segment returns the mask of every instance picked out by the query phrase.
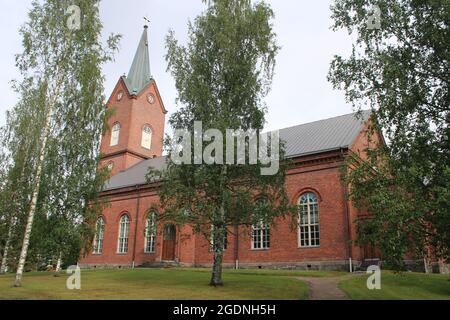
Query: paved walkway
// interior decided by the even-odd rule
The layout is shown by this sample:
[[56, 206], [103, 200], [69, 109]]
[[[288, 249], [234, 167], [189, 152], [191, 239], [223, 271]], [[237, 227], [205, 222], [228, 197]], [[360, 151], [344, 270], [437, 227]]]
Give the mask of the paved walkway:
[[307, 283], [309, 287], [309, 300], [348, 300], [347, 295], [343, 291], [339, 289], [337, 285], [343, 278], [341, 277], [337, 278], [323, 277], [296, 277], [296, 279], [303, 281]]

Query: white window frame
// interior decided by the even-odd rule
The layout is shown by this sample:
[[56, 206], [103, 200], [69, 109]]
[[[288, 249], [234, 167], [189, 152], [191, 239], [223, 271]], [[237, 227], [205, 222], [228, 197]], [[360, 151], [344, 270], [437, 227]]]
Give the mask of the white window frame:
[[[298, 246], [301, 248], [315, 248], [320, 247], [320, 214], [318, 197], [313, 192], [309, 192], [302, 194], [298, 201], [299, 211], [298, 217], [299, 221], [298, 232]], [[302, 217], [306, 217], [306, 219], [302, 219]]]
[[251, 244], [252, 250], [265, 250], [270, 249], [270, 226], [261, 222], [256, 225], [253, 225], [252, 227]]
[[114, 124], [112, 128], [111, 135], [110, 146], [117, 146], [119, 143], [121, 127], [121, 124], [118, 122]]
[[103, 247], [104, 233], [105, 223], [104, 219], [101, 217], [97, 219], [95, 231], [94, 243], [93, 254], [100, 255], [103, 253]]
[[147, 124], [142, 128], [141, 145], [142, 147], [146, 149], [150, 150], [152, 146], [152, 131], [151, 127]]
[[118, 240], [118, 244], [117, 253], [120, 254], [126, 254], [128, 253], [128, 249], [129, 239], [128, 240], [129, 235], [130, 223], [130, 219], [128, 215], [124, 214], [120, 219], [119, 227]]
[[[145, 239], [145, 243], [144, 252], [147, 253], [155, 253], [156, 245], [156, 224], [157, 216], [156, 212], [153, 212], [149, 213], [146, 219]], [[151, 225], [149, 225], [149, 222], [151, 222]]]

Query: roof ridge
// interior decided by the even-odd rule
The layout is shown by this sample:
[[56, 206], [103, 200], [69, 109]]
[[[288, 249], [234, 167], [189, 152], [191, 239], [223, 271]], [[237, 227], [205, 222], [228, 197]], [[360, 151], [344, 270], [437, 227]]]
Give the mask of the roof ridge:
[[[344, 117], [350, 116], [351, 115], [355, 115], [359, 113], [361, 113], [359, 112], [353, 112], [351, 113], [345, 114], [343, 115], [335, 116], [323, 119], [316, 120], [309, 122], [302, 123], [300, 124], [282, 128], [277, 130], [279, 130], [279, 131], [287, 129], [289, 129], [305, 125], [317, 123], [339, 118]], [[361, 110], [361, 112], [362, 113], [368, 112], [372, 110]]]

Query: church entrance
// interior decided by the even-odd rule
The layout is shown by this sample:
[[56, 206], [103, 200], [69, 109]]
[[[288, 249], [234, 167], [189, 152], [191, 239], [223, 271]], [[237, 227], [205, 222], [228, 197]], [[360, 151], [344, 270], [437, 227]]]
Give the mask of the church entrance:
[[163, 235], [163, 243], [162, 260], [165, 261], [174, 261], [175, 259], [175, 253], [176, 233], [176, 229], [175, 225], [171, 224], [168, 224], [164, 226]]

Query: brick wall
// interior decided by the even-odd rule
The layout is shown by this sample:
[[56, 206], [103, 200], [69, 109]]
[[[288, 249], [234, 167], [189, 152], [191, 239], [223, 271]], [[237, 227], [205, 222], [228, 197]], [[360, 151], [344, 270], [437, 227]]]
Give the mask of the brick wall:
[[[290, 171], [286, 183], [288, 195], [293, 203], [297, 203], [300, 197], [306, 192], [313, 192], [319, 197], [320, 246], [315, 248], [300, 248], [299, 243], [297, 228], [292, 228], [291, 217], [278, 218], [276, 225], [271, 228], [271, 244], [268, 250], [252, 250], [250, 232], [250, 228], [244, 227], [239, 227], [239, 242], [238, 255], [239, 263], [244, 265], [249, 264], [261, 265], [279, 263], [285, 263], [339, 261], [348, 260], [348, 226], [339, 168], [343, 161], [331, 162], [326, 163], [303, 165]], [[205, 265], [212, 262], [212, 255], [208, 249], [208, 243], [202, 236], [196, 247], [196, 264]], [[231, 233], [228, 238], [229, 243], [224, 258], [224, 262], [231, 265], [235, 263], [235, 238]]]
[[[340, 179], [340, 167], [343, 163], [341, 154], [337, 152], [302, 159], [289, 172], [286, 183], [288, 195], [293, 203], [297, 203], [302, 194], [306, 192], [314, 192], [319, 200], [320, 232], [320, 246], [316, 248], [299, 248], [297, 229], [292, 229], [290, 218], [279, 218], [276, 225], [271, 230], [271, 245], [269, 250], [251, 250], [250, 228], [241, 226], [238, 233], [239, 237], [238, 259], [241, 266], [294, 265], [306, 265], [310, 264], [321, 265], [344, 265], [349, 257], [349, 238], [346, 205], [343, 186]], [[154, 206], [158, 206], [159, 200], [155, 190], [148, 187], [140, 190], [132, 188], [111, 192], [105, 196], [109, 197], [111, 206], [103, 212], [106, 222], [103, 255], [90, 255], [80, 261], [82, 265], [122, 265], [131, 266], [133, 262], [133, 248], [136, 248], [134, 261], [136, 265], [150, 264], [156, 262], [160, 262], [162, 258], [163, 230], [164, 222], [158, 225], [156, 252], [152, 254], [144, 253], [144, 239], [145, 221], [148, 210]], [[175, 254], [177, 261], [184, 265], [210, 265], [214, 259], [209, 247], [209, 241], [202, 235], [194, 234], [189, 226], [177, 227], [177, 237]], [[124, 255], [117, 254], [118, 233], [120, 216], [127, 212], [131, 219], [128, 254]], [[235, 265], [236, 253], [235, 246], [236, 242], [234, 237], [231, 233], [228, 237], [228, 247], [224, 254], [224, 263], [229, 266]], [[136, 225], [137, 220], [136, 247], [134, 240]]]
[[[363, 258], [360, 248], [349, 241], [356, 238], [356, 227], [354, 222], [359, 213], [347, 200], [347, 187], [342, 183], [340, 168], [344, 163], [345, 149], [295, 159], [295, 164], [289, 171], [286, 182], [287, 192], [293, 204], [298, 203], [299, 198], [306, 192], [313, 192], [319, 200], [320, 238], [320, 246], [313, 248], [303, 248], [299, 246], [298, 231], [292, 228], [291, 217], [279, 218], [275, 226], [271, 228], [271, 244], [268, 250], [252, 250], [250, 232], [249, 228], [241, 226], [238, 231], [238, 242], [231, 232], [228, 238], [228, 247], [224, 254], [224, 265], [233, 266], [238, 258], [240, 266], [266, 266], [270, 265], [287, 266], [304, 266], [315, 265], [321, 268], [325, 266], [340, 267], [345, 266], [350, 256], [357, 261]], [[103, 215], [106, 223], [102, 255], [90, 254], [81, 260], [81, 265], [100, 266], [117, 266], [146, 265], [161, 262], [163, 255], [163, 228], [169, 222], [159, 222], [157, 230], [155, 253], [144, 253], [146, 219], [148, 210], [160, 204], [155, 186], [142, 186], [107, 192], [103, 195], [109, 199], [110, 206], [104, 210]], [[111, 127], [116, 121], [120, 122], [122, 127], [118, 146], [110, 147], [110, 132], [105, 133], [102, 143], [102, 151], [105, 155], [101, 165], [107, 165], [111, 160], [115, 163], [112, 175], [133, 165], [143, 159], [162, 154], [162, 140], [164, 132], [165, 110], [155, 82], [151, 82], [137, 97], [130, 97], [121, 78], [108, 102], [108, 107], [116, 110], [109, 122]], [[189, 226], [177, 226], [175, 249], [175, 260], [184, 265], [211, 265], [213, 260], [209, 241], [201, 235], [195, 234]], [[131, 220], [130, 226], [128, 254], [117, 254], [119, 223], [122, 214], [128, 214]], [[141, 147], [141, 131], [144, 124], [149, 124], [153, 132], [152, 150], [147, 150]], [[352, 146], [350, 150], [363, 157], [367, 142], [364, 128]], [[148, 103], [147, 94], [153, 94], [156, 98], [153, 104]], [[120, 102], [116, 98], [119, 91], [126, 93]], [[382, 137], [377, 135], [375, 143], [382, 143]]]
[[[107, 103], [107, 109], [112, 115], [108, 120], [108, 125], [109, 129], [102, 138], [101, 147], [101, 151], [104, 156], [101, 162], [101, 166], [106, 166], [109, 162], [113, 162], [114, 166], [111, 173], [112, 176], [132, 166], [140, 161], [156, 156], [161, 156], [163, 151], [163, 144], [165, 120], [165, 116], [166, 112], [155, 81], [151, 81], [137, 96], [130, 96], [122, 79], [120, 79]], [[145, 125], [149, 125], [152, 130], [152, 142], [150, 150], [141, 146], [142, 130]], [[120, 123], [121, 127], [120, 133], [119, 142], [116, 146], [110, 146], [111, 136], [111, 129], [115, 123]], [[153, 105], [148, 102], [147, 96], [150, 94], [155, 97]], [[123, 92], [123, 96], [121, 100], [117, 99], [119, 92]]]

